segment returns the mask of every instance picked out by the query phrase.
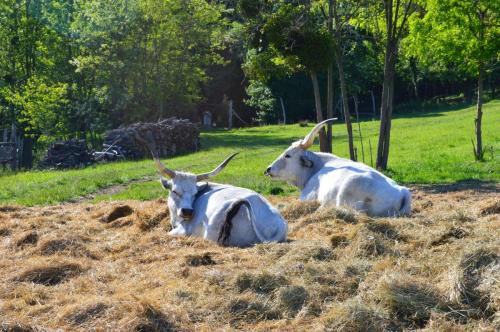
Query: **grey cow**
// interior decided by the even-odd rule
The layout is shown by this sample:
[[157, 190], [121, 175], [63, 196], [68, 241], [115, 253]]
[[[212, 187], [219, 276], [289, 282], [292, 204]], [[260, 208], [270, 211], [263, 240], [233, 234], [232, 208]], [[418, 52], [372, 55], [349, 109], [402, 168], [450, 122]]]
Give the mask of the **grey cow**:
[[222, 184], [202, 182], [218, 174], [236, 154], [233, 154], [212, 171], [197, 175], [190, 173], [171, 170], [163, 165], [159, 160], [155, 158], [156, 165], [161, 175], [161, 183], [170, 193], [168, 200], [172, 229], [169, 234], [176, 236], [194, 236], [217, 242], [223, 245], [245, 247], [264, 242], [277, 242], [286, 240], [288, 225], [277, 210], [262, 196], [251, 190]]

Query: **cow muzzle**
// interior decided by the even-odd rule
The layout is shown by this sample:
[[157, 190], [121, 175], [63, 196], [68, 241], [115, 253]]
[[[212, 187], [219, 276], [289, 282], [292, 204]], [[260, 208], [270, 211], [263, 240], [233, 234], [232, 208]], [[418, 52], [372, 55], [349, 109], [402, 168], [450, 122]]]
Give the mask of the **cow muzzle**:
[[264, 175], [272, 177], [271, 171], [271, 167], [268, 167], [264, 173]]
[[193, 217], [194, 210], [193, 209], [181, 208], [180, 211], [179, 216], [184, 219], [187, 220], [191, 220]]

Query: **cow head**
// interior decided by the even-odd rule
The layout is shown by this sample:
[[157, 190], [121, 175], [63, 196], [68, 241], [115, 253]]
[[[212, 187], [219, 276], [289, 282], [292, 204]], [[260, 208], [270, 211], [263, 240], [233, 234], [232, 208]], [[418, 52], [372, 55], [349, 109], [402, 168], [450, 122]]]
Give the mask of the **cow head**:
[[266, 169], [265, 174], [271, 177], [289, 182], [295, 185], [301, 186], [301, 181], [310, 171], [314, 166], [314, 162], [311, 153], [306, 150], [313, 144], [315, 138], [323, 126], [336, 120], [336, 118], [332, 118], [318, 123], [304, 139], [294, 142]]
[[158, 158], [155, 157], [155, 162], [161, 176], [161, 182], [164, 188], [170, 191], [170, 194], [168, 200], [168, 204], [171, 214], [171, 218], [172, 222], [186, 220], [191, 220], [194, 216], [194, 203], [197, 193], [204, 189], [208, 184], [206, 183], [201, 185], [197, 183], [206, 180], [222, 171], [232, 158], [238, 154], [236, 153], [230, 156], [212, 171], [205, 173], [196, 175], [191, 173], [176, 171], [168, 168], [163, 165]]

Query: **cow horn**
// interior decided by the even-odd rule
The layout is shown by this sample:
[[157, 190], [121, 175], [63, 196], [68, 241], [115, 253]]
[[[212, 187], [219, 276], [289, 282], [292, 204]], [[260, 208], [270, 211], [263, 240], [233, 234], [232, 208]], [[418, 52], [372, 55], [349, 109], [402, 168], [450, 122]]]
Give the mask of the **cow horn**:
[[174, 178], [176, 176], [176, 172], [164, 166], [161, 162], [157, 157], [154, 157], [154, 160], [157, 168], [161, 175], [166, 176], [170, 178]]
[[324, 125], [329, 124], [338, 119], [336, 118], [330, 118], [319, 123], [315, 126], [305, 138], [301, 141], [300, 146], [300, 147], [304, 149], [308, 149], [314, 142], [315, 137], [316, 137], [320, 130]]
[[218, 166], [213, 170], [210, 172], [197, 175], [197, 181], [202, 181], [214, 176], [221, 172], [226, 166], [232, 158], [236, 156], [238, 153], [238, 152], [233, 154], [226, 159]]

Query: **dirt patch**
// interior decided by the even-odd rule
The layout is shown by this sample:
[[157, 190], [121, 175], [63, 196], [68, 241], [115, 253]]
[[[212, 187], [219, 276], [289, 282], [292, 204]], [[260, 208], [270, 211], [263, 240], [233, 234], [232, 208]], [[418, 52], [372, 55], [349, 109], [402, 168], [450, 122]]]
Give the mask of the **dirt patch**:
[[456, 302], [465, 304], [479, 310], [488, 316], [496, 312], [499, 308], [493, 308], [490, 304], [491, 296], [490, 289], [480, 288], [481, 284], [488, 284], [494, 287], [498, 280], [486, 280], [489, 278], [495, 278], [500, 276], [500, 257], [497, 252], [499, 248], [484, 248], [478, 248], [471, 252], [466, 252], [461, 258], [460, 262], [450, 274], [453, 281], [451, 287], [450, 298]]
[[197, 266], [215, 265], [216, 263], [213, 259], [210, 253], [203, 253], [205, 254], [197, 255], [188, 255], [185, 259], [187, 265], [196, 267]]
[[101, 218], [101, 221], [108, 223], [112, 222], [120, 218], [125, 217], [130, 215], [134, 212], [133, 208], [127, 205], [121, 205], [113, 208], [111, 211]]
[[480, 211], [480, 214], [483, 216], [494, 214], [500, 214], [500, 200], [495, 200], [492, 202], [486, 202], [479, 207]]
[[35, 245], [38, 241], [39, 237], [37, 232], [32, 231], [28, 231], [20, 235], [15, 241], [16, 246], [18, 247], [22, 247], [31, 245]]
[[81, 308], [79, 308], [73, 312], [66, 316], [66, 320], [75, 325], [81, 325], [104, 314], [104, 313], [108, 307], [105, 303], [97, 303]]
[[65, 264], [51, 265], [36, 267], [29, 269], [23, 272], [13, 280], [20, 282], [30, 282], [47, 286], [53, 286], [58, 284], [81, 273], [83, 269], [79, 264]]
[[0, 206], [0, 212], [14, 212], [22, 208], [18, 206], [14, 206], [4, 205], [2, 206]]
[[11, 230], [7, 228], [3, 227], [1, 228], [0, 229], [0, 237], [9, 236], [11, 234]]
[[466, 229], [458, 227], [452, 227], [452, 228], [441, 235], [436, 239], [431, 242], [431, 246], [435, 246], [442, 245], [446, 243], [448, 243], [455, 239], [460, 239], [464, 237], [469, 235], [469, 233]]
[[44, 256], [48, 256], [58, 254], [64, 254], [69, 255], [75, 257], [81, 257], [85, 256], [90, 257], [95, 259], [98, 257], [89, 251], [84, 244], [84, 242], [81, 238], [77, 237], [71, 237], [69, 238], [57, 238], [49, 239], [42, 241], [39, 245], [39, 250], [40, 254]]
[[149, 304], [144, 306], [144, 309], [138, 322], [133, 329], [133, 331], [138, 332], [164, 331], [174, 331], [176, 330], [174, 325], [167, 316], [167, 315], [157, 308]]

